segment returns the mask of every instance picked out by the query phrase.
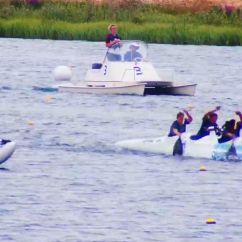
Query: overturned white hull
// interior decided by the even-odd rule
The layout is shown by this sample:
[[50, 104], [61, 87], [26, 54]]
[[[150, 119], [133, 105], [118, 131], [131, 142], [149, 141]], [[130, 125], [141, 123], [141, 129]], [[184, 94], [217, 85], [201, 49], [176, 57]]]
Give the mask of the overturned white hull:
[[99, 94], [123, 95], [144, 95], [145, 83], [126, 83], [122, 82], [108, 83], [103, 83], [99, 82], [98, 84], [96, 83], [91, 83], [84, 85], [70, 85], [60, 86], [58, 87], [59, 91], [65, 91], [78, 93]]
[[[186, 134], [182, 139], [183, 152], [183, 156], [191, 157], [204, 158], [219, 160], [225, 160], [231, 158], [238, 160], [242, 160], [242, 138], [237, 138], [234, 142], [230, 141], [225, 143], [219, 144], [215, 135], [208, 136], [196, 141], [189, 139], [190, 134]], [[130, 150], [168, 155], [172, 155], [175, 143], [179, 137], [170, 137], [164, 136], [164, 137], [141, 139], [126, 140], [122, 141], [116, 143], [117, 146]], [[236, 154], [230, 154], [229, 150], [230, 151], [232, 144], [235, 149]]]
[[11, 157], [14, 152], [16, 147], [16, 143], [12, 141], [9, 142], [3, 145], [1, 143], [0, 148], [0, 164], [4, 163], [6, 161]]

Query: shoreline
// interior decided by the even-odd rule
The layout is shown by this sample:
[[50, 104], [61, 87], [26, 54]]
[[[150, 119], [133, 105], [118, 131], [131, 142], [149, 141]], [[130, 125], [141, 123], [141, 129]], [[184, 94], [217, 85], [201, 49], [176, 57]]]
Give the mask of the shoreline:
[[233, 46], [242, 46], [242, 13], [238, 11], [226, 13], [219, 9], [215, 8], [208, 12], [196, 13], [178, 13], [166, 10], [150, 5], [140, 6], [132, 5], [128, 10], [120, 8], [114, 10], [113, 6], [95, 5], [88, 3], [70, 3], [66, 4], [60, 3], [46, 3], [39, 6], [31, 6], [27, 5], [15, 6], [10, 5], [0, 9], [0, 37], [12, 38], [47, 39], [72, 40], [104, 41], [107, 33], [107, 26], [111, 23], [116, 23], [119, 27], [119, 32], [123, 39], [137, 39], [142, 40], [148, 43], [169, 44], [179, 44]]
[[[155, 24], [149, 24], [139, 25], [131, 23], [121, 22], [117, 22], [120, 30], [119, 31], [123, 38], [129, 40], [136, 39], [144, 41], [148, 43], [167, 44], [198, 45], [236, 46], [242, 46], [242, 30], [237, 28], [200, 25], [200, 26], [187, 25]], [[105, 41], [106, 28], [110, 22], [96, 22], [76, 24], [57, 21], [54, 22], [50, 21], [42, 21], [38, 19], [32, 19], [31, 22], [27, 19], [16, 19], [3, 22], [0, 19], [0, 36], [6, 38], [16, 38], [39, 39], [68, 40]], [[135, 28], [135, 32], [131, 30]]]

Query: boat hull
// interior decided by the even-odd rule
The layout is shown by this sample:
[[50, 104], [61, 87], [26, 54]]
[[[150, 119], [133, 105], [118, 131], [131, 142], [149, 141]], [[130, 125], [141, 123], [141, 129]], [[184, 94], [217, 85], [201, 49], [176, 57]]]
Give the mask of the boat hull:
[[16, 148], [16, 143], [12, 141], [9, 142], [3, 145], [0, 145], [0, 164], [4, 163], [6, 161], [11, 157], [14, 152]]
[[97, 94], [102, 94], [121, 95], [144, 95], [145, 83], [135, 84], [126, 84], [126, 83], [121, 85], [109, 86], [100, 84], [95, 86], [95, 85], [80, 86], [76, 85], [68, 86], [59, 86], [59, 91], [65, 91], [77, 93]]
[[144, 94], [147, 95], [169, 95], [188, 96], [194, 96], [195, 94], [197, 84], [190, 84], [188, 85], [167, 86], [154, 86], [146, 85]]
[[[204, 158], [218, 160], [226, 160], [232, 158], [236, 160], [242, 160], [242, 138], [237, 138], [234, 142], [230, 141], [222, 144], [219, 144], [215, 135], [208, 136], [196, 141], [190, 139], [190, 134], [187, 134], [182, 138], [183, 156], [191, 157]], [[152, 153], [163, 154], [168, 155], [172, 155], [174, 146], [178, 138], [176, 137], [169, 137], [165, 136], [163, 137], [154, 138], [146, 139], [139, 139], [127, 140], [121, 141], [116, 143], [117, 146], [130, 150]], [[232, 154], [230, 153], [231, 147], [235, 147], [235, 152]]]

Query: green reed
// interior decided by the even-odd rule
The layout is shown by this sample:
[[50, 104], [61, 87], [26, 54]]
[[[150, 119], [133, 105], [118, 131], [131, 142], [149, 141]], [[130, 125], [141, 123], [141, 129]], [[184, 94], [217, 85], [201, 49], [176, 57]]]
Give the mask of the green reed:
[[126, 0], [125, 3], [130, 5], [127, 9], [127, 5], [104, 4], [100, 5], [93, 4], [88, 1], [76, 3], [53, 3], [49, 0], [45, 0], [42, 4], [35, 6], [26, 4], [21, 0], [14, 5], [8, 0], [2, 0], [0, 8], [0, 37], [42, 38], [55, 39], [78, 40], [104, 41], [107, 31], [107, 27], [110, 22], [116, 22], [119, 26], [119, 32], [124, 39], [138, 39], [155, 43], [188, 44], [227, 45], [242, 45], [242, 17], [239, 11], [228, 16], [220, 10], [215, 7], [208, 12], [200, 12], [193, 14], [190, 12], [179, 12], [169, 9], [165, 9], [160, 6], [140, 4], [139, 0]]

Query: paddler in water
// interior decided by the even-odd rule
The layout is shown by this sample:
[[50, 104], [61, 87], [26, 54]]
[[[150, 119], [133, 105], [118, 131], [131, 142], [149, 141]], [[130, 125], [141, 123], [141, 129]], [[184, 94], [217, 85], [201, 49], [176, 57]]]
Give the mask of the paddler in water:
[[223, 143], [234, 139], [240, 136], [240, 131], [242, 127], [242, 113], [240, 111], [236, 111], [235, 114], [239, 116], [240, 120], [241, 121], [236, 122], [235, 119], [231, 119], [231, 120], [225, 122], [225, 123], [222, 127], [222, 135], [218, 140], [219, 143]]
[[197, 140], [209, 135], [211, 131], [215, 131], [216, 135], [221, 135], [221, 132], [218, 126], [217, 122], [218, 116], [216, 112], [220, 110], [221, 107], [219, 106], [218, 105], [215, 109], [208, 112], [203, 116], [202, 124], [197, 134], [190, 137], [191, 140]]
[[[189, 114], [187, 110], [183, 110], [183, 112], [179, 112], [177, 115], [177, 119], [173, 122], [170, 128], [170, 133], [169, 131], [168, 137], [177, 136], [181, 137], [181, 134], [185, 132], [186, 132], [186, 125], [190, 124], [192, 122], [192, 118], [190, 114]], [[186, 114], [186, 118], [185, 116]]]

